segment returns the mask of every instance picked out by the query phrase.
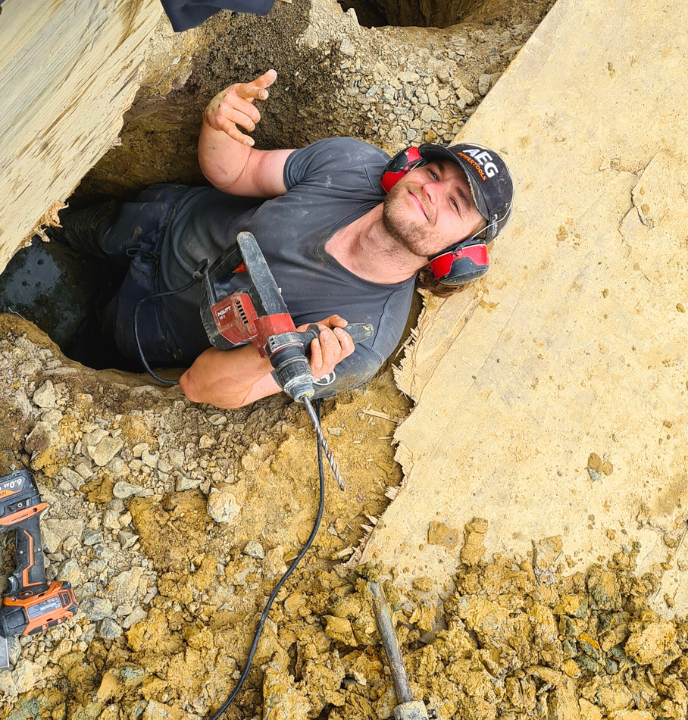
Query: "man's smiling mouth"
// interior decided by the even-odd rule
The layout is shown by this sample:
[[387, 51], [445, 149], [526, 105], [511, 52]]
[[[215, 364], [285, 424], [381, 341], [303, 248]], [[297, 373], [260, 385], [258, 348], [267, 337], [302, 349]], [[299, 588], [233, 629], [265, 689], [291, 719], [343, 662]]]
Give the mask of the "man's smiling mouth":
[[409, 191], [413, 199], [418, 206], [421, 210], [427, 219], [427, 214], [421, 202], [417, 196]]

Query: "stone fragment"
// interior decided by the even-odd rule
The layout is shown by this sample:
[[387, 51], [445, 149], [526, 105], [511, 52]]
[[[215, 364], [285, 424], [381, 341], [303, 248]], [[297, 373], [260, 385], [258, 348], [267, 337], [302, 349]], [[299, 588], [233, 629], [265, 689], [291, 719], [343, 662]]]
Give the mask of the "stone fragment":
[[187, 490], [194, 489], [198, 488], [202, 482], [202, 478], [189, 478], [183, 475], [179, 475], [176, 481], [175, 488], [176, 492], [183, 492]]
[[283, 720], [287, 718], [291, 720], [307, 720], [310, 716], [311, 704], [303, 690], [297, 689], [294, 685], [294, 679], [275, 663], [270, 663], [266, 669], [263, 680], [263, 711], [262, 720]]
[[53, 408], [56, 406], [57, 394], [51, 381], [48, 380], [40, 386], [35, 392], [32, 399], [37, 406], [41, 408]]
[[24, 444], [25, 451], [30, 454], [43, 452], [48, 449], [58, 444], [59, 440], [59, 435], [49, 424], [42, 422], [38, 422], [26, 438]]
[[145, 710], [140, 720], [182, 720], [182, 715], [179, 710], [160, 702], [153, 700], [149, 700]]
[[91, 449], [95, 448], [103, 439], [109, 436], [107, 432], [101, 428], [96, 427], [96, 429], [90, 432], [85, 432], [81, 440], [81, 452], [83, 456], [89, 459], [92, 459], [91, 454]]
[[117, 510], [112, 509], [108, 509], [104, 514], [103, 519], [103, 526], [108, 529], [113, 530], [120, 530], [119, 518], [119, 514]]
[[572, 659], [568, 659], [562, 664], [561, 668], [564, 673], [568, 676], [574, 679], [578, 678], [581, 674], [581, 670], [578, 664]]
[[633, 693], [620, 682], [615, 682], [608, 686], [598, 688], [596, 697], [598, 702], [606, 709], [607, 713], [611, 713], [628, 708], [633, 701]]
[[602, 464], [602, 460], [599, 455], [593, 452], [589, 455], [587, 467], [597, 473], [601, 473]]
[[[51, 518], [41, 522], [42, 533], [43, 531], [44, 547], [45, 545], [45, 532], [51, 533], [58, 538], [58, 545], [63, 542], [69, 537], [81, 538], [85, 523], [83, 520], [76, 520], [64, 518], [57, 519]], [[48, 552], [55, 552], [50, 550], [48, 548]]]
[[533, 543], [534, 549], [534, 554], [533, 568], [538, 581], [543, 583], [550, 584], [556, 582], [555, 565], [563, 549], [563, 542], [561, 536], [554, 536]]
[[158, 465], [159, 457], [159, 453], [145, 449], [144, 449], [141, 455], [141, 461], [147, 466], [153, 469], [157, 469]]
[[122, 621], [121, 626], [126, 630], [130, 629], [133, 625], [146, 619], [148, 614], [141, 606], [136, 606], [132, 611], [126, 618]]
[[44, 527], [41, 534], [42, 540], [43, 551], [50, 554], [57, 552], [62, 541], [61, 538], [48, 527]]
[[613, 610], [621, 610], [621, 597], [616, 576], [614, 572], [606, 570], [600, 566], [596, 564], [591, 566], [587, 581], [588, 592], [591, 597], [591, 606], [596, 609]]
[[75, 470], [83, 479], [87, 480], [93, 477], [93, 473], [91, 469], [87, 463], [81, 462], [75, 466]]
[[15, 692], [18, 694], [24, 693], [34, 689], [41, 676], [43, 668], [38, 664], [26, 659], [19, 660], [11, 675]]
[[143, 572], [143, 568], [139, 567], [134, 567], [121, 573], [114, 578], [111, 582], [112, 589], [111, 596], [112, 601], [115, 606], [126, 603], [130, 603], [134, 600]]
[[239, 515], [241, 508], [234, 495], [227, 491], [221, 491], [215, 488], [211, 488], [207, 504], [207, 512], [209, 516], [219, 523], [231, 523], [235, 522]]
[[412, 583], [413, 589], [422, 592], [429, 592], [433, 589], [434, 585], [432, 579], [428, 577], [420, 577], [414, 579]]
[[149, 443], [137, 443], [132, 449], [132, 453], [135, 458], [141, 458], [144, 451], [149, 450]]
[[457, 104], [459, 105], [460, 109], [464, 109], [467, 105], [472, 105], [475, 101], [475, 96], [465, 87], [461, 86], [457, 91]]
[[432, 545], [441, 545], [449, 548], [453, 548], [460, 542], [460, 531], [455, 528], [451, 528], [444, 523], [432, 521], [429, 525], [428, 534], [428, 543]]
[[263, 559], [265, 556], [265, 552], [262, 546], [259, 542], [255, 541], [249, 541], [244, 548], [243, 552], [244, 554], [257, 559]]
[[112, 473], [117, 474], [121, 473], [123, 470], [125, 465], [124, 460], [120, 457], [114, 457], [107, 465], [108, 468]]
[[122, 549], [127, 549], [133, 546], [138, 540], [138, 535], [124, 530], [121, 530], [118, 535], [119, 542]]
[[325, 616], [326, 622], [327, 623], [324, 631], [327, 636], [336, 641], [352, 647], [357, 647], [358, 643], [355, 637], [351, 623], [347, 618], [331, 616]]
[[215, 445], [216, 441], [211, 437], [207, 435], [202, 435], [199, 440], [199, 449], [207, 449]]
[[121, 683], [118, 677], [113, 672], [109, 671], [104, 674], [100, 685], [96, 695], [98, 701], [104, 703], [116, 694]]
[[175, 449], [169, 450], [169, 461], [172, 467], [180, 468], [184, 463], [184, 454], [181, 450]]
[[97, 622], [106, 618], [111, 618], [113, 614], [113, 609], [112, 604], [109, 600], [101, 598], [91, 597], [82, 601], [80, 605], [80, 609], [89, 620], [93, 622]]
[[81, 572], [79, 564], [75, 559], [69, 559], [62, 563], [58, 570], [57, 577], [60, 580], [67, 581], [74, 587], [78, 586], [81, 581]]
[[477, 565], [482, 558], [485, 550], [484, 543], [484, 535], [487, 529], [487, 523], [484, 519], [474, 518], [470, 523], [466, 524], [464, 531], [464, 545], [461, 551], [460, 556], [462, 562], [467, 565]]
[[166, 474], [172, 470], [172, 465], [166, 460], [161, 457], [158, 461], [158, 471]]
[[287, 568], [283, 559], [283, 550], [281, 546], [275, 548], [270, 550], [266, 553], [263, 565], [264, 576], [268, 579], [281, 576], [286, 572]]
[[83, 544], [86, 546], [92, 546], [103, 542], [103, 538], [102, 534], [98, 531], [93, 529], [88, 528], [84, 530], [84, 535]]
[[349, 57], [354, 57], [356, 53], [356, 49], [354, 45], [348, 38], [344, 38], [340, 46], [340, 51], [342, 55]]
[[118, 481], [114, 486], [112, 491], [115, 498], [126, 499], [140, 493], [143, 488], [139, 485], [134, 485], [126, 481]]
[[402, 72], [397, 75], [400, 82], [406, 83], [412, 83], [410, 84], [416, 83], [420, 80], [420, 76], [414, 72]]
[[108, 436], [104, 438], [96, 445], [88, 448], [91, 459], [101, 468], [111, 461], [123, 446], [122, 440]]
[[222, 425], [227, 422], [227, 417], [220, 413], [216, 413], [218, 414], [214, 414], [208, 418], [208, 421], [211, 425], [218, 426]]
[[109, 618], [105, 618], [101, 623], [99, 630], [100, 636], [105, 639], [115, 639], [121, 636], [123, 632], [122, 628], [113, 620]]
[[440, 120], [441, 116], [439, 115], [438, 111], [429, 105], [425, 105], [422, 110], [420, 115], [422, 122], [427, 123], [435, 122]]
[[478, 84], [478, 91], [481, 96], [485, 96], [489, 91], [492, 84], [491, 76], [488, 74], [484, 74], [479, 77]]
[[626, 655], [641, 665], [648, 665], [657, 661], [665, 667], [680, 655], [680, 650], [676, 642], [676, 629], [671, 623], [661, 620], [648, 624], [643, 630], [631, 633], [624, 647]]
[[79, 490], [84, 483], [84, 479], [80, 475], [70, 468], [64, 467], [60, 469], [60, 474], [75, 490]]

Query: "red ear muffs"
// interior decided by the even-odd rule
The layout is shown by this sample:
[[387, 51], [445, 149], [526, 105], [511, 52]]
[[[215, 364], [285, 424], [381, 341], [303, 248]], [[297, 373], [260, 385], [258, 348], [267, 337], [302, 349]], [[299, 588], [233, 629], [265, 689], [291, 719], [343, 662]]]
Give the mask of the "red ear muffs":
[[409, 147], [396, 154], [386, 165], [381, 178], [381, 185], [387, 194], [401, 178], [411, 170], [420, 164], [425, 162], [420, 155], [417, 147]]
[[485, 244], [480, 243], [452, 249], [443, 253], [430, 261], [430, 266], [434, 275], [440, 283], [447, 285], [460, 285], [477, 279], [486, 273], [489, 268], [490, 260], [489, 254]]

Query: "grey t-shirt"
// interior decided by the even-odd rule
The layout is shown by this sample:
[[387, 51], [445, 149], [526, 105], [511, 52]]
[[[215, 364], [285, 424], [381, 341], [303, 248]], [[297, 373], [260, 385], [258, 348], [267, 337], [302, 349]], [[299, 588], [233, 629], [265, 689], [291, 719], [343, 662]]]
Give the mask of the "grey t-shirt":
[[[335, 232], [368, 212], [385, 199], [379, 180], [389, 156], [379, 148], [351, 138], [333, 138], [320, 141], [292, 153], [287, 159], [284, 170], [285, 195], [266, 200], [230, 196], [213, 188], [202, 187], [190, 189], [178, 203], [168, 227], [162, 249], [160, 281], [162, 291], [174, 289], [185, 284], [203, 259], [217, 260], [241, 231], [251, 232], [256, 238], [296, 325], [320, 321], [334, 313], [351, 323], [364, 322], [374, 325], [373, 337], [357, 346], [354, 354], [337, 365], [333, 377], [324, 378], [319, 385], [317, 396], [329, 396], [368, 381], [397, 345], [406, 322], [414, 289], [414, 278], [395, 284], [378, 284], [362, 279], [345, 268], [325, 250], [325, 245]], [[204, 289], [198, 284], [186, 292], [162, 299], [169, 330], [177, 346], [189, 362], [210, 346], [200, 318], [200, 303]]]

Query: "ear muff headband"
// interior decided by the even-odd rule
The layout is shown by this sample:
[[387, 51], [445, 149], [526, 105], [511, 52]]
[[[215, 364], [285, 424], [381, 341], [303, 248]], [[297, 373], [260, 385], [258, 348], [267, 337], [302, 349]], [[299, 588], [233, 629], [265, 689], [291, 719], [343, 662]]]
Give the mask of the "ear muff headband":
[[410, 147], [401, 151], [391, 158], [385, 167], [381, 179], [381, 185], [387, 194], [401, 178], [411, 170], [426, 162], [420, 155], [417, 147]]

